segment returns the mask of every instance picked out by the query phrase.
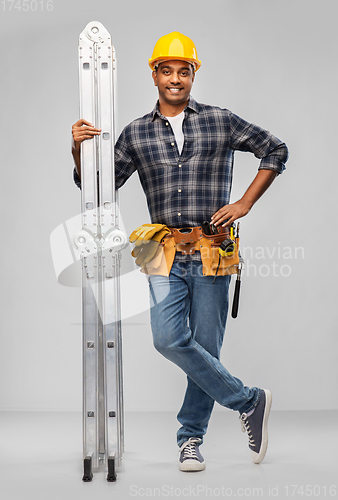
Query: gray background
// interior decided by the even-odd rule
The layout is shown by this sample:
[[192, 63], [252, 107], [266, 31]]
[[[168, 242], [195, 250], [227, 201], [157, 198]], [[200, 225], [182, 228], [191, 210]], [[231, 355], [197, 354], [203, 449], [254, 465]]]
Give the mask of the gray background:
[[[0, 410], [79, 410], [81, 406], [81, 289], [61, 286], [56, 280], [50, 248], [50, 235], [56, 227], [79, 213], [80, 193], [72, 181], [71, 126], [78, 118], [77, 37], [89, 21], [100, 20], [111, 33], [118, 59], [118, 131], [133, 119], [150, 111], [157, 97], [147, 62], [156, 41], [162, 35], [177, 29], [194, 39], [202, 65], [197, 74], [192, 95], [201, 102], [228, 108], [244, 118], [268, 129], [287, 143], [291, 154], [287, 169], [242, 222], [242, 244], [247, 251], [247, 271], [244, 275], [239, 318], [235, 321], [229, 318], [222, 359], [231, 372], [249, 385], [268, 387], [274, 393], [274, 410], [304, 410], [337, 409], [337, 316], [336, 293], [337, 271], [336, 190], [337, 176], [336, 143], [337, 47], [336, 6], [334, 1], [219, 0], [170, 2], [159, 0], [103, 2], [53, 0], [53, 11], [8, 11], [9, 3], [1, 4], [0, 29], [2, 71], [1, 84], [1, 197], [2, 207], [1, 336], [0, 369], [1, 389]], [[152, 348], [149, 313], [145, 311], [124, 321], [125, 410], [178, 410], [185, 388], [185, 375]], [[121, 190], [121, 212], [127, 233], [148, 220], [146, 202], [135, 174]], [[240, 197], [255, 175], [259, 162], [251, 155], [237, 153], [232, 201]], [[148, 292], [140, 287], [140, 296]]]

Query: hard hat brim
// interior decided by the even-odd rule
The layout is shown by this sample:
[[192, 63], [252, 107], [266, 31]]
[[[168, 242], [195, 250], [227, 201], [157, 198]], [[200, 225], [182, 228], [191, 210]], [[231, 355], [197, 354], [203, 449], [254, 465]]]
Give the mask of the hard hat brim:
[[149, 66], [153, 72], [155, 70], [155, 66], [162, 63], [163, 62], [171, 60], [181, 60], [187, 62], [193, 66], [196, 72], [200, 67], [201, 65], [201, 61], [197, 60], [189, 59], [176, 56], [171, 57], [167, 55], [167, 57], [162, 58], [158, 58], [152, 59], [151, 57], [148, 61]]

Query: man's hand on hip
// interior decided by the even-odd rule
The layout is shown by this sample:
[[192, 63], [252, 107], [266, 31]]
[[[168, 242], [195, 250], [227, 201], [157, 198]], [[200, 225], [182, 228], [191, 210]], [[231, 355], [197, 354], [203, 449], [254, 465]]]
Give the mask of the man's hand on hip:
[[236, 220], [246, 215], [250, 210], [252, 205], [246, 201], [240, 200], [232, 204], [225, 205], [214, 214], [211, 218], [211, 223], [217, 226], [223, 222], [222, 226], [228, 226], [232, 224]]

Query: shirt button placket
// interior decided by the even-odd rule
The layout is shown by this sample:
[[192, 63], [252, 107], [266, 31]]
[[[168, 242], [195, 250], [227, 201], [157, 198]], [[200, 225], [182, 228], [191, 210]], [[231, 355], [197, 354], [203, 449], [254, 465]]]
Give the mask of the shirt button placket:
[[[182, 181], [182, 171], [180, 171], [180, 181]], [[182, 168], [182, 164], [178, 164], [178, 167], [181, 169]], [[177, 216], [178, 215], [179, 218], [181, 216], [181, 212], [178, 212]], [[178, 188], [178, 193], [181, 193], [181, 188]], [[179, 198], [179, 205], [181, 205], [181, 198]]]

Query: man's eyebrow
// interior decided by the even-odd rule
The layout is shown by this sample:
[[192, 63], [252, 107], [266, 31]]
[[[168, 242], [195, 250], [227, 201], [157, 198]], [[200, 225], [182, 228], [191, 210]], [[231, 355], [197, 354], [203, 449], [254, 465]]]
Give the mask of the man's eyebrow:
[[[161, 69], [168, 69], [172, 70], [173, 68], [173, 67], [169, 65], [168, 65], [161, 66]], [[180, 70], [191, 70], [190, 66], [183, 66], [178, 69]]]

